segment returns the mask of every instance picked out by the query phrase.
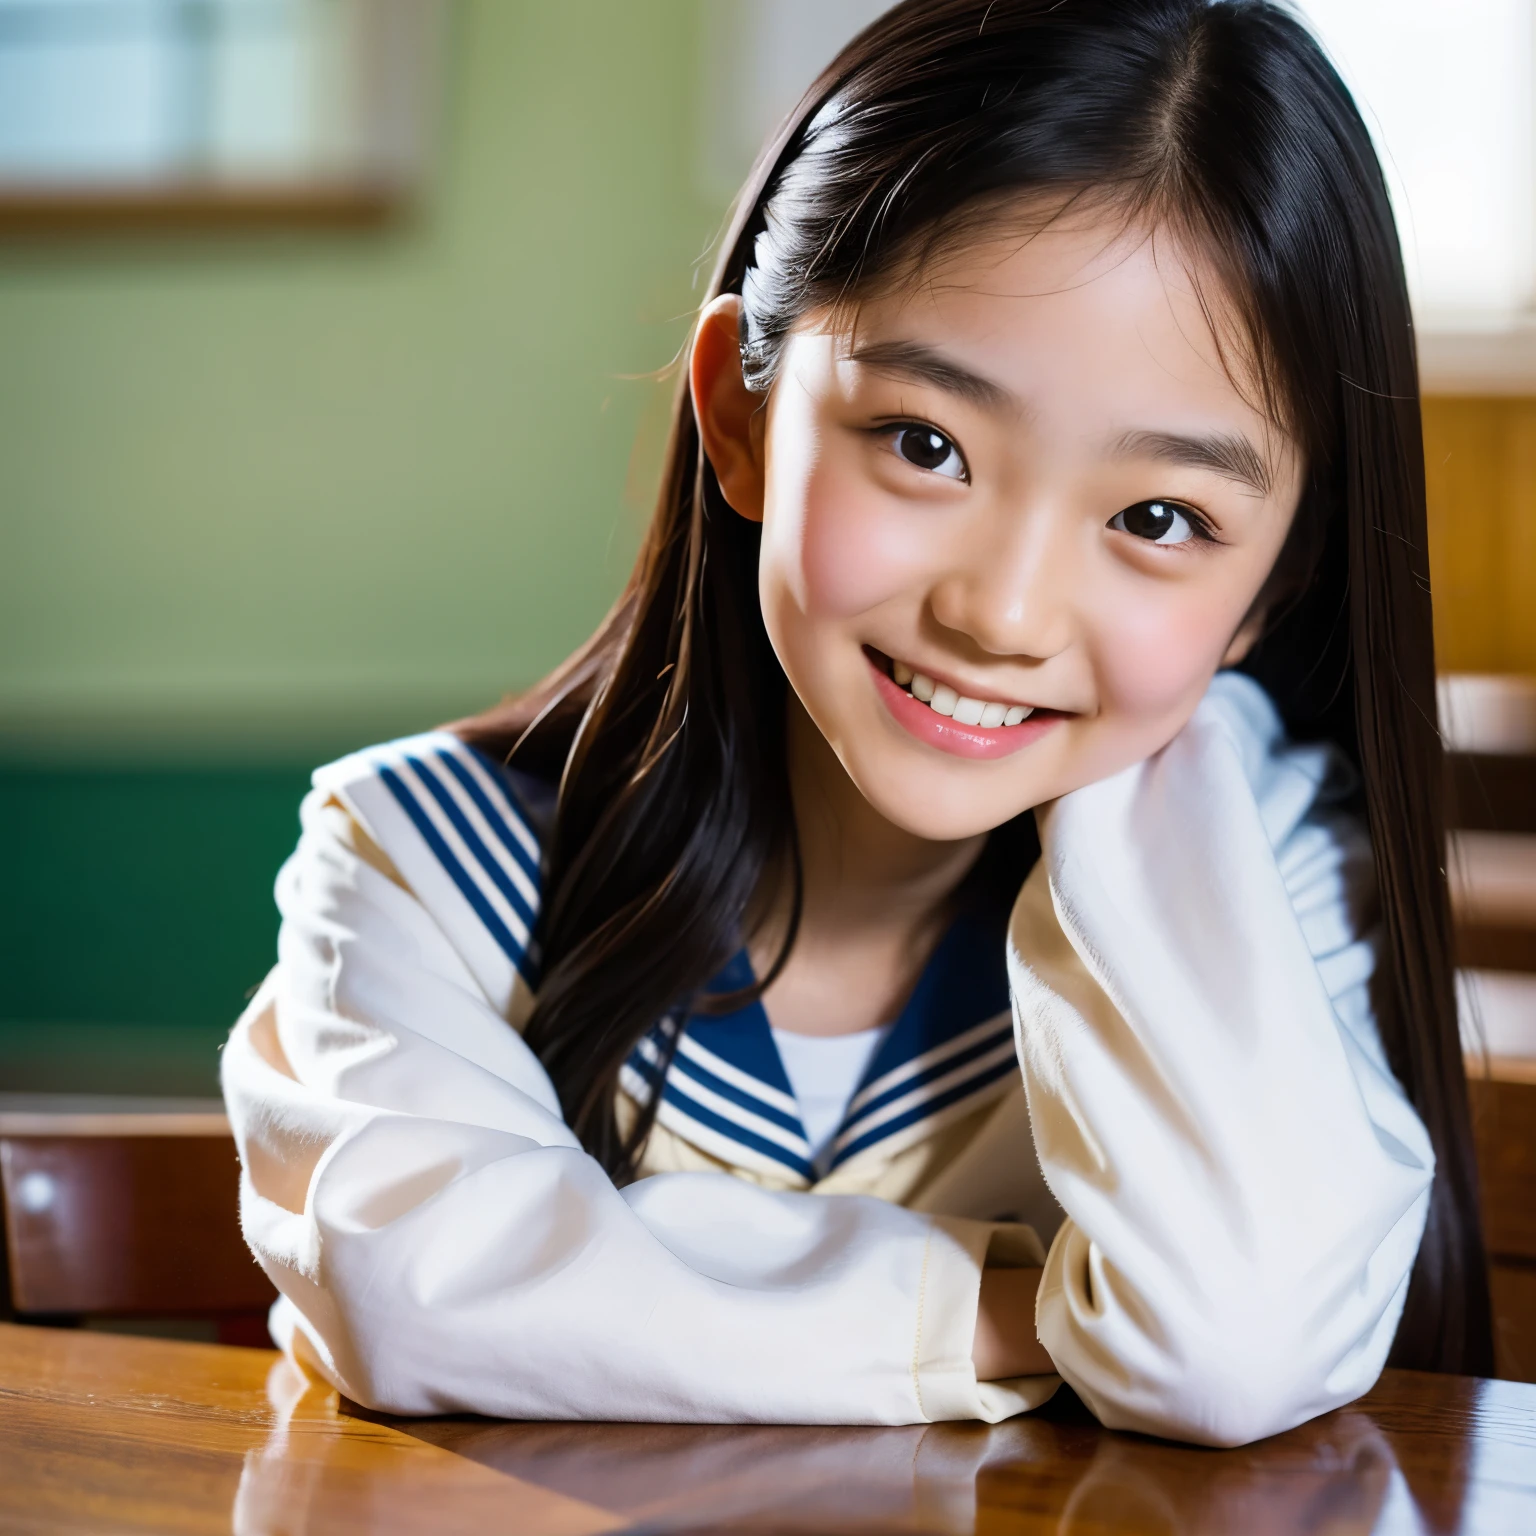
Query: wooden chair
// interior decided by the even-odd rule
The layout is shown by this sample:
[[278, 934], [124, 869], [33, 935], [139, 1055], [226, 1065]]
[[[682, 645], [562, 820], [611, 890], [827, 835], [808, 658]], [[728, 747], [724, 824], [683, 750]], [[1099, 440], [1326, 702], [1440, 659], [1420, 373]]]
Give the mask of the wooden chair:
[[1504, 1379], [1536, 1382], [1536, 1067], [1535, 1063], [1528, 1081], [1491, 1078], [1471, 1082], [1484, 1208], [1484, 1231], [1490, 1259], [1490, 1280], [1495, 1321], [1496, 1371]]
[[276, 1293], [249, 1253], [238, 1224], [238, 1166], [229, 1126], [220, 1106], [57, 1100], [47, 1096], [0, 1098], [0, 1207], [3, 1211], [4, 1298], [16, 1319], [35, 1321], [189, 1319], [211, 1322], [220, 1342], [266, 1344], [265, 1313]]
[[[1468, 1066], [1483, 1193], [1485, 1235], [1490, 1257], [1498, 1374], [1508, 1379], [1536, 1381], [1536, 1019], [1530, 1021], [1531, 1045], [1514, 1052], [1507, 1041], [1489, 1040], [1489, 1056], [1469, 1055]], [[1466, 833], [1536, 834], [1536, 754], [1453, 753], [1448, 759], [1448, 818], [1453, 829]], [[1479, 903], [1474, 883], [1457, 900], [1457, 954], [1462, 967], [1536, 976], [1536, 911], [1522, 902]]]

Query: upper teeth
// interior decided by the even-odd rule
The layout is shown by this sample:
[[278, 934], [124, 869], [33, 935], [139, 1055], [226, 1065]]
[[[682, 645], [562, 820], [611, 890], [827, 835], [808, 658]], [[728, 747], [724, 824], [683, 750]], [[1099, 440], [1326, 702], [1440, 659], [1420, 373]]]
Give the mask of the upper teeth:
[[897, 661], [893, 663], [893, 679], [899, 686], [909, 687], [912, 695], [938, 713], [966, 725], [979, 725], [985, 728], [1017, 725], [1030, 716], [1033, 707], [977, 699], [959, 694], [947, 685], [935, 683], [933, 679]]

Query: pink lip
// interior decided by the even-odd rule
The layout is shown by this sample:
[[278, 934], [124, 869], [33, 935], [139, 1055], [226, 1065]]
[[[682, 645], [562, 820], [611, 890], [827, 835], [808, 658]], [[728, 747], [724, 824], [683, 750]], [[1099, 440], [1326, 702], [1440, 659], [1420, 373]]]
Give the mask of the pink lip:
[[961, 725], [939, 714], [898, 686], [873, 660], [869, 660], [878, 692], [897, 722], [919, 741], [957, 756], [986, 760], [998, 759], [1011, 755], [1031, 744], [1066, 717], [1059, 712], [1039, 711], [1020, 724], [1008, 727], [987, 728]]

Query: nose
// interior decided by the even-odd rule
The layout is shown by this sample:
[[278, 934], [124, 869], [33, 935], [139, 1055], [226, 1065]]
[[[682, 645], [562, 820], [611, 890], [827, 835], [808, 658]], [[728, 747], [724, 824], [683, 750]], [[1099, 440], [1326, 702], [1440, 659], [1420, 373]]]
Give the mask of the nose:
[[1017, 507], [998, 517], [993, 526], [960, 543], [953, 562], [931, 589], [929, 603], [934, 618], [946, 629], [961, 634], [987, 654], [1041, 661], [1057, 656], [1071, 644], [1074, 624], [1072, 603], [1080, 586], [1069, 520], [1044, 506], [1021, 512]]

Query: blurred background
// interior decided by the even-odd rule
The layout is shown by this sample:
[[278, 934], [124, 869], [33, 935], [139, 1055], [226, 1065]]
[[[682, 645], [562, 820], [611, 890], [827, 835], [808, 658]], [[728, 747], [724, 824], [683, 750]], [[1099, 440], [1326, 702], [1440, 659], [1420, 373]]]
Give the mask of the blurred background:
[[[296, 837], [296, 807], [312, 766], [353, 746], [434, 725], [531, 682], [586, 636], [621, 586], [647, 513], [665, 425], [666, 370], [682, 343], [729, 200], [763, 135], [840, 43], [883, 7], [853, 0], [0, 0], [0, 1091], [212, 1094], [218, 1044], [273, 956], [272, 876]], [[1528, 977], [1531, 850], [1507, 768], [1536, 747], [1536, 412], [1536, 41], [1531, 0], [1458, 0], [1453, 40], [1443, 0], [1309, 0], [1304, 6], [1355, 87], [1382, 144], [1403, 225], [1422, 333], [1438, 640], [1458, 742], [1474, 758], [1455, 861], [1464, 896], [1503, 937], [1471, 951], [1494, 1055], [1536, 1054]]]

